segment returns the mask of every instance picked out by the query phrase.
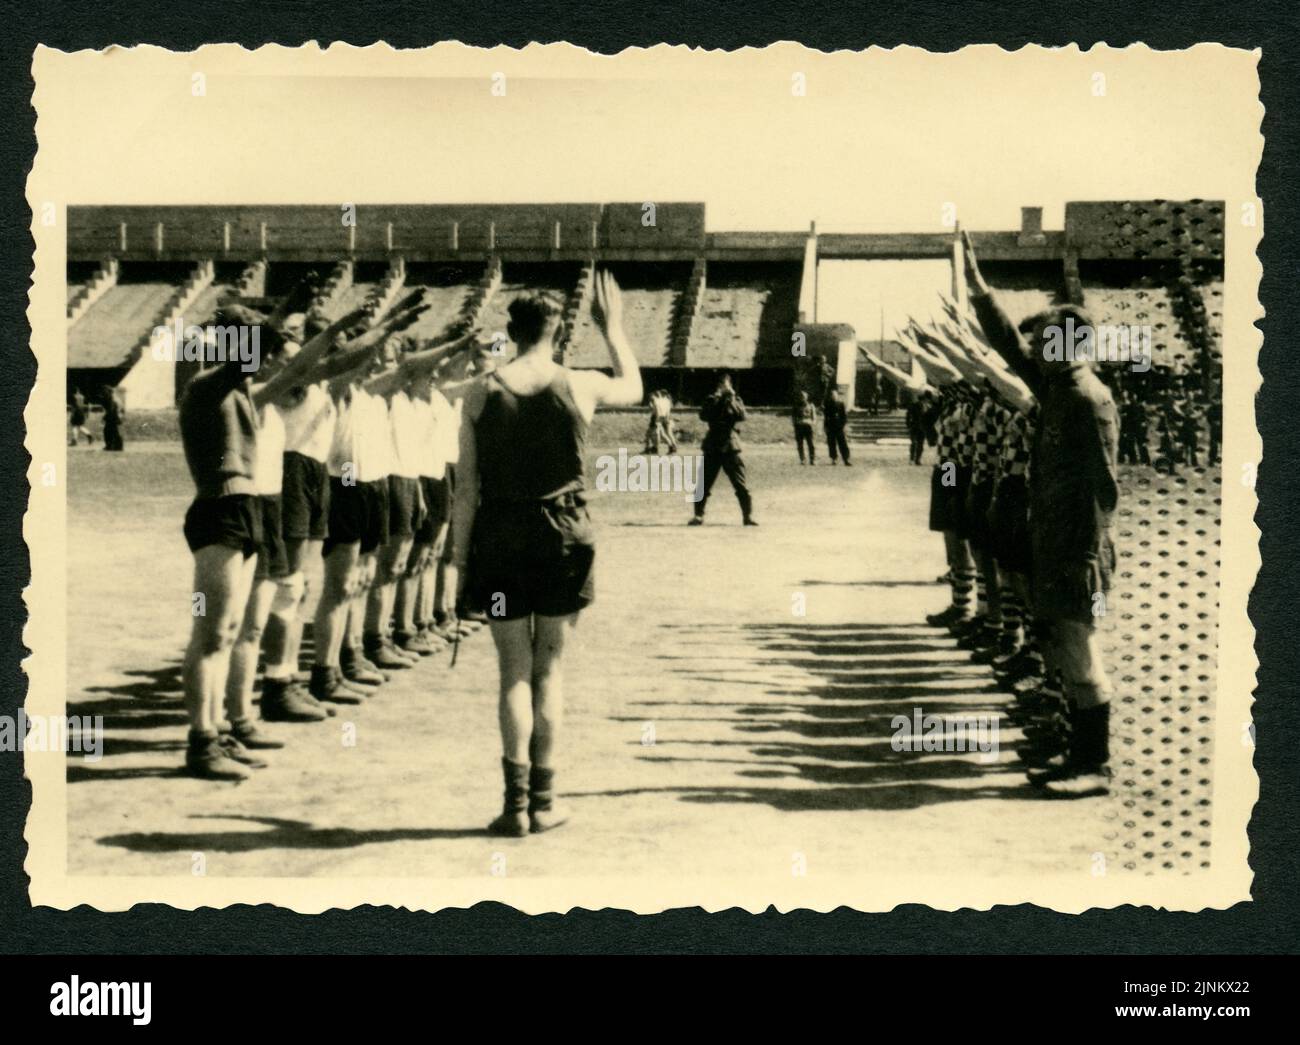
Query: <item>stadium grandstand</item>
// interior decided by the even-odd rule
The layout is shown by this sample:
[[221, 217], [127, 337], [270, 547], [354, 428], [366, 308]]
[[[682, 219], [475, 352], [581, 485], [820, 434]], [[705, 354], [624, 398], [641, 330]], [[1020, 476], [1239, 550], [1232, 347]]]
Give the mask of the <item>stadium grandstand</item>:
[[[457, 319], [472, 318], [488, 338], [504, 333], [510, 300], [542, 288], [564, 302], [567, 335], [562, 351], [567, 366], [603, 368], [608, 360], [591, 319], [590, 298], [595, 265], [608, 266], [624, 289], [626, 326], [644, 370], [646, 388], [666, 387], [680, 402], [695, 402], [710, 390], [720, 369], [732, 370], [739, 393], [753, 406], [786, 407], [812, 361], [827, 360], [850, 407], [860, 410], [867, 385], [861, 343], [899, 366], [908, 362], [883, 320], [892, 287], [925, 269], [931, 281], [953, 261], [952, 232], [868, 234], [801, 232], [708, 232], [701, 203], [614, 203], [549, 205], [223, 206], [78, 206], [69, 208], [67, 253], [68, 393], [117, 387], [133, 409], [171, 407], [197, 364], [160, 365], [150, 354], [151, 334], [159, 326], [208, 324], [226, 293], [274, 301], [313, 272], [324, 284], [318, 304], [333, 317], [368, 302], [381, 313], [405, 290], [420, 288], [431, 307], [412, 334], [432, 338]], [[1090, 310], [1097, 322], [1150, 326], [1155, 376], [1194, 370], [1221, 352], [1223, 203], [1196, 201], [1069, 202], [1062, 230], [1043, 230], [1041, 208], [1025, 207], [1017, 230], [971, 233], [988, 279], [1014, 320], [1021, 319], [1054, 302], [1074, 302]], [[867, 438], [898, 434], [902, 403], [891, 397], [893, 419], [854, 427]], [[883, 310], [867, 330], [854, 301], [873, 295]], [[819, 286], [819, 271], [837, 265], [835, 288]], [[898, 326], [908, 317], [887, 313]]]

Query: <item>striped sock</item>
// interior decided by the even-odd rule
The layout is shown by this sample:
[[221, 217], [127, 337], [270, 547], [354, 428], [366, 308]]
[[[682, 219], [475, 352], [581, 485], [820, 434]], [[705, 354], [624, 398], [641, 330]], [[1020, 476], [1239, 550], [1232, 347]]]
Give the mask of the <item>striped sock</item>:
[[1011, 587], [1007, 586], [1002, 589], [1001, 594], [1002, 634], [1003, 638], [1019, 642], [1021, 637], [1022, 612], [1020, 599]]
[[963, 616], [969, 616], [971, 607], [972, 594], [975, 584], [975, 571], [969, 567], [952, 569], [952, 594], [953, 606], [962, 612]]

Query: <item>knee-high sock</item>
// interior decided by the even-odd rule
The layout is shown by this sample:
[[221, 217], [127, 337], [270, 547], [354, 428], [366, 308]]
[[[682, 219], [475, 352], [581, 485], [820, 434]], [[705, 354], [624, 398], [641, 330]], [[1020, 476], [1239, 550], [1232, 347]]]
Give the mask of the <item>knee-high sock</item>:
[[1002, 637], [1019, 642], [1021, 638], [1022, 612], [1020, 599], [1010, 584], [1006, 584], [1001, 590]]
[[952, 578], [951, 582], [953, 606], [969, 616], [971, 608], [973, 592], [975, 585], [975, 571], [973, 567], [966, 566], [952, 569]]

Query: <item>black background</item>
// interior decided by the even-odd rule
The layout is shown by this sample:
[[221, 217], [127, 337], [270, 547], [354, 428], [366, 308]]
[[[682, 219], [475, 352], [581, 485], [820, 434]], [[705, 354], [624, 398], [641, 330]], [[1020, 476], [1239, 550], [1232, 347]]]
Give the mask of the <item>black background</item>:
[[[662, 42], [728, 49], [790, 39], [824, 50], [910, 44], [944, 52], [971, 43], [1123, 46], [1137, 41], [1168, 50], [1207, 41], [1260, 49], [1266, 146], [1257, 184], [1266, 209], [1261, 298], [1267, 312], [1256, 419], [1266, 447], [1258, 481], [1262, 568], [1250, 603], [1259, 659], [1255, 757], [1262, 793], [1250, 826], [1254, 902], [1223, 911], [1183, 914], [1131, 908], [1064, 916], [1027, 906], [945, 914], [910, 905], [884, 915], [675, 911], [647, 918], [609, 910], [530, 918], [497, 904], [430, 914], [369, 907], [306, 917], [267, 906], [184, 912], [148, 905], [123, 913], [33, 910], [28, 899], [23, 828], [31, 798], [19, 755], [0, 757], [0, 952], [26, 954], [660, 952], [1199, 954], [1294, 953], [1300, 940], [1300, 790], [1297, 785], [1300, 571], [1295, 554], [1299, 425], [1295, 423], [1300, 348], [1292, 331], [1300, 266], [1297, 262], [1296, 100], [1300, 17], [1294, 0], [1269, 3], [1145, 2], [922, 3], [868, 7], [841, 2], [600, 4], [524, 3], [175, 3], [164, 6], [125, 2], [37, 4], [0, 0], [0, 167], [4, 173], [0, 212], [0, 315], [4, 365], [0, 383], [0, 513], [0, 713], [14, 715], [25, 693], [22, 590], [30, 575], [21, 527], [28, 493], [22, 412], [36, 372], [25, 314], [33, 248], [24, 184], [35, 150], [31, 57], [37, 43], [68, 50], [145, 42], [186, 50], [208, 42], [299, 44], [309, 40], [419, 47], [447, 38], [483, 46], [564, 40], [606, 53]], [[1221, 960], [1215, 976], [1237, 979]]]

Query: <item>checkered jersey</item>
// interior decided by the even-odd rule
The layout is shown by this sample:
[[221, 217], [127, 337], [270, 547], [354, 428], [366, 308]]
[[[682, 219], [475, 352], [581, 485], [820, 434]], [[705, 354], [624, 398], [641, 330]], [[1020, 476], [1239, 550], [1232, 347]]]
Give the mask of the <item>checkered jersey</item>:
[[954, 415], [954, 432], [950, 447], [951, 459], [960, 467], [970, 468], [972, 465], [975, 445], [973, 428], [975, 415], [974, 407], [963, 399]]
[[1002, 475], [1010, 477], [1026, 477], [1028, 473], [1034, 430], [1034, 419], [1020, 411], [1014, 411], [1005, 429], [1001, 461]]
[[961, 402], [949, 399], [943, 403], [935, 425], [936, 437], [936, 452], [937, 460], [941, 464], [951, 459], [951, 452], [957, 429], [954, 416]]
[[977, 483], [991, 480], [996, 474], [1001, 443], [1002, 409], [990, 395], [984, 399], [975, 415], [971, 426], [973, 445], [972, 481]]

